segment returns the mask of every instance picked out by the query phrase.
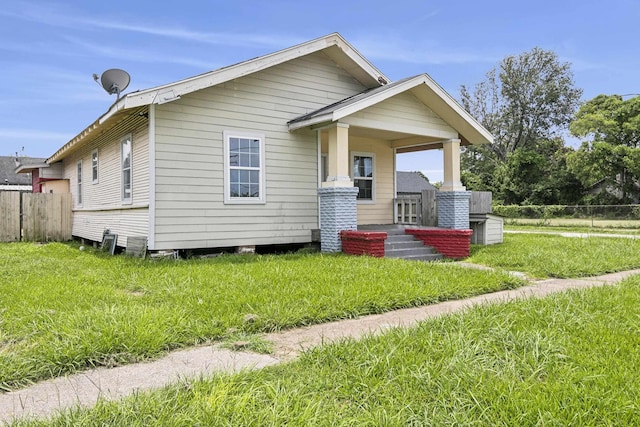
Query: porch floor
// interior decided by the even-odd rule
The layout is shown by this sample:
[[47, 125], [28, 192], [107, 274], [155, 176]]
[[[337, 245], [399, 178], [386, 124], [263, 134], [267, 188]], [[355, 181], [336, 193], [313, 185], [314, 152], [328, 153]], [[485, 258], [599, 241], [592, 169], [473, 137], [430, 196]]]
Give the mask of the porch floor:
[[425, 261], [432, 261], [442, 259], [443, 255], [439, 253], [432, 246], [427, 246], [420, 240], [409, 234], [404, 233], [406, 228], [435, 229], [439, 227], [425, 227], [409, 225], [393, 224], [386, 225], [358, 225], [358, 231], [379, 231], [388, 233], [385, 242], [385, 257], [392, 258], [400, 258], [408, 260]]

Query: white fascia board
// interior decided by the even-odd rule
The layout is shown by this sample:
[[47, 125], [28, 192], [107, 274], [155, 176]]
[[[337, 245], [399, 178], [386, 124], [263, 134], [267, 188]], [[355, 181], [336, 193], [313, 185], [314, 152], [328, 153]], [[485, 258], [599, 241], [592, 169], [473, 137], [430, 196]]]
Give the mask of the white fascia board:
[[[379, 76], [385, 78], [383, 74], [372, 65], [337, 33], [329, 35], [276, 52], [203, 74], [176, 82], [133, 93], [126, 95], [126, 108], [130, 108], [157, 103], [169, 102], [181, 96], [192, 92], [210, 87], [260, 71], [265, 69], [336, 45], [351, 59], [370, 75], [373, 80], [377, 81]], [[162, 96], [166, 94], [171, 95], [167, 98]]]
[[[381, 102], [394, 96], [412, 89], [418, 87], [423, 84], [429, 88], [446, 106], [449, 109], [466, 122], [485, 140], [480, 143], [493, 143], [493, 136], [478, 122], [453, 98], [443, 89], [427, 74], [423, 74], [395, 86], [387, 90], [383, 90], [377, 94], [365, 98], [357, 102], [335, 110], [334, 115], [334, 120], [338, 120]], [[429, 108], [433, 109], [431, 106], [427, 105]]]
[[367, 58], [362, 55], [345, 39], [337, 33], [333, 33], [325, 37], [329, 40], [332, 39], [333, 43], [337, 46], [352, 60], [363, 70], [367, 72], [378, 86], [381, 85], [380, 78], [384, 79], [388, 83], [392, 81], [372, 64]]
[[216, 70], [175, 82], [140, 91], [133, 92], [125, 95], [114, 103], [109, 110], [83, 131], [62, 147], [48, 159], [48, 163], [60, 160], [62, 154], [77, 143], [98, 126], [103, 124], [119, 111], [146, 105], [166, 103], [178, 99], [183, 95], [220, 84], [318, 51], [334, 46], [338, 47], [354, 62], [370, 75], [372, 80], [377, 82], [379, 77], [389, 80], [355, 49], [338, 33], [334, 33], [276, 52]]
[[486, 129], [437, 83], [427, 74], [424, 74], [424, 83], [459, 116], [469, 124], [479, 135], [485, 139], [484, 143], [490, 144], [493, 143], [493, 135]]
[[17, 174], [24, 173], [32, 173], [30, 172], [36, 169], [45, 168], [51, 167], [50, 166], [50, 165], [46, 163], [39, 163], [41, 164], [36, 164], [20, 165], [20, 166], [16, 168], [14, 172]]
[[293, 131], [299, 129], [315, 125], [321, 123], [330, 122], [334, 121], [334, 117], [333, 113], [327, 113], [327, 114], [316, 116], [306, 120], [289, 124], [289, 131]]

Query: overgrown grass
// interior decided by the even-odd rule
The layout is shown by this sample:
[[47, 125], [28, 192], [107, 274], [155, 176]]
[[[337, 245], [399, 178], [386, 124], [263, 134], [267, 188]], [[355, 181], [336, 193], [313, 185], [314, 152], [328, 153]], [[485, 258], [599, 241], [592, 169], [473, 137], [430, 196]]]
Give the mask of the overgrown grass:
[[640, 268], [640, 240], [621, 238], [595, 237], [583, 238], [568, 237], [540, 234], [505, 234], [503, 244], [484, 246], [472, 246], [471, 256], [467, 261], [513, 271], [521, 271], [538, 278], [555, 277], [563, 278], [595, 275], [618, 271]]
[[503, 273], [474, 271], [449, 264], [407, 262], [398, 260], [314, 254], [271, 256], [228, 256], [205, 260], [141, 260], [121, 256], [111, 257], [63, 244], [33, 245], [35, 244], [0, 244], [0, 390], [7, 390], [38, 380], [96, 366], [113, 366], [150, 358], [172, 349], [227, 338], [233, 339], [238, 333], [251, 334], [430, 303], [519, 286], [521, 282]]
[[393, 330], [383, 336], [318, 348], [303, 355], [301, 359], [289, 364], [236, 375], [221, 375], [205, 381], [186, 382], [155, 392], [133, 396], [120, 403], [100, 402], [95, 409], [70, 412], [52, 421], [16, 424], [21, 426], [112, 425], [132, 426], [221, 425], [263, 426], [280, 425], [355, 426], [366, 425], [402, 426], [411, 425], [571, 425], [580, 426], [603, 425], [630, 426], [640, 425], [640, 382], [636, 380], [640, 359], [640, 279], [636, 276], [617, 286], [574, 291], [545, 298], [475, 308], [465, 312], [425, 322], [411, 330]]

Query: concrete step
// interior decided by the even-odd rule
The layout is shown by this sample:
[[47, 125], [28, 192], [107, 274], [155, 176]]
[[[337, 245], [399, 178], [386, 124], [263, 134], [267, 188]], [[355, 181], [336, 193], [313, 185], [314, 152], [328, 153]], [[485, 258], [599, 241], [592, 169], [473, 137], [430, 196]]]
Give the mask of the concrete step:
[[413, 240], [399, 241], [395, 241], [389, 242], [388, 239], [385, 243], [385, 251], [398, 249], [420, 248], [425, 247], [421, 241]]
[[399, 249], [395, 249], [388, 251], [385, 248], [385, 257], [392, 258], [403, 258], [412, 256], [425, 255], [431, 255], [436, 252], [430, 247], [423, 246], [421, 247], [415, 248]]
[[386, 238], [385, 242], [394, 243], [401, 242], [416, 241], [415, 237], [413, 235], [407, 234], [396, 234], [394, 235], [387, 235], [387, 240]]
[[402, 259], [413, 261], [434, 261], [439, 260], [443, 258], [443, 255], [438, 253], [432, 253], [434, 254], [418, 255], [414, 255], [403, 257]]

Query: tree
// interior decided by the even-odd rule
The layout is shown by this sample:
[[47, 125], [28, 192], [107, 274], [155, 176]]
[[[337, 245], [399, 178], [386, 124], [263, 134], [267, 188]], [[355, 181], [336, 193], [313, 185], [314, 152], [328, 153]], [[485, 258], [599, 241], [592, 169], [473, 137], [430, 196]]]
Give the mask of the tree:
[[522, 148], [517, 150], [509, 155], [507, 161], [496, 173], [499, 182], [498, 190], [504, 204], [532, 204], [536, 205], [555, 204], [568, 204], [577, 203], [582, 196], [583, 188], [580, 182], [566, 167], [566, 154], [573, 150], [566, 147], [561, 139], [539, 141], [534, 148]]
[[570, 123], [579, 104], [582, 90], [574, 87], [573, 74], [568, 63], [561, 63], [555, 53], [538, 48], [534, 48], [517, 56], [509, 56], [500, 61], [499, 70], [494, 68], [487, 73], [485, 81], [478, 83], [472, 92], [464, 84], [461, 88], [462, 105], [468, 111], [486, 128], [493, 134], [495, 143], [488, 147], [500, 162], [506, 162], [508, 155], [520, 148], [532, 147], [535, 142], [544, 139], [551, 140]]
[[571, 133], [576, 136], [585, 139], [578, 150], [569, 157], [568, 166], [587, 188], [601, 183], [608, 193], [607, 197], [623, 203], [639, 200], [640, 194], [640, 96], [626, 100], [619, 95], [599, 95], [582, 105], [570, 127]]
[[[556, 171], [549, 171], [549, 166], [564, 167], [564, 159], [558, 162], [557, 156], [563, 156], [562, 143], [554, 150], [543, 150], [548, 157], [544, 159], [540, 157], [540, 147], [550, 141], [559, 141], [558, 136], [568, 125], [577, 109], [582, 91], [575, 87], [569, 63], [561, 63], [554, 52], [536, 48], [516, 56], [508, 56], [486, 74], [486, 79], [476, 85], [472, 90], [463, 85], [461, 89], [461, 99], [463, 107], [494, 135], [494, 143], [489, 146], [470, 146], [462, 156], [462, 181], [471, 190], [493, 190], [495, 200], [510, 201], [517, 204], [533, 198], [529, 197], [533, 188], [544, 188], [556, 196], [543, 198], [552, 203], [563, 197], [556, 191], [551, 191], [549, 180], [552, 176], [559, 180], [563, 174]], [[561, 187], [574, 187], [577, 181], [568, 175], [567, 182], [553, 184]], [[519, 149], [527, 152], [518, 154]]]

